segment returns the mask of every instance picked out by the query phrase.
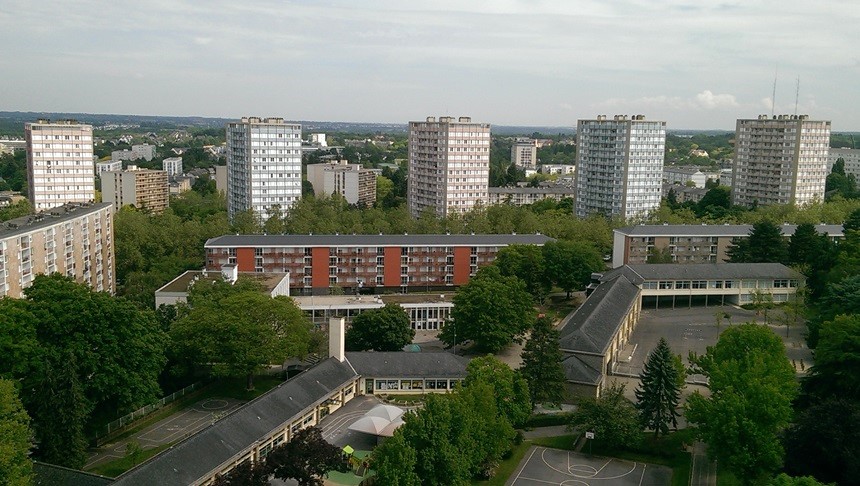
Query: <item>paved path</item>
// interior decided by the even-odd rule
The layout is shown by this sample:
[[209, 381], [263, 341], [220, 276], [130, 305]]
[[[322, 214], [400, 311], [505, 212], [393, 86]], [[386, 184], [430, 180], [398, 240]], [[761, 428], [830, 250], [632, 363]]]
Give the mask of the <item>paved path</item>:
[[568, 430], [566, 425], [562, 425], [558, 426], [538, 427], [527, 431], [523, 431], [523, 437], [527, 439], [550, 437], [554, 437], [573, 434], [573, 432]]
[[162, 445], [179, 441], [203, 429], [234, 410], [245, 403], [234, 399], [207, 398], [175, 413], [139, 431], [133, 435], [90, 451], [84, 470], [88, 470], [97, 465], [113, 461], [125, 457], [127, 444], [135, 440], [143, 450], [151, 449]]
[[706, 454], [706, 445], [701, 442], [697, 442], [693, 445], [690, 486], [716, 486], [717, 476], [717, 465], [716, 461], [710, 461]]

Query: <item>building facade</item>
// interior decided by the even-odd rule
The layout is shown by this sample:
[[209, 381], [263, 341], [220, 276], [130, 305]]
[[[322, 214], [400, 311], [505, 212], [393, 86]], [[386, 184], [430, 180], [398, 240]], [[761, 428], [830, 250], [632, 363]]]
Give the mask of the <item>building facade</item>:
[[96, 175], [101, 177], [103, 172], [116, 171], [123, 171], [122, 161], [110, 161], [108, 162], [99, 162], [95, 164], [96, 168]]
[[425, 210], [431, 210], [439, 217], [471, 210], [478, 203], [486, 204], [488, 196], [489, 176], [490, 124], [472, 123], [471, 117], [440, 117], [438, 123], [435, 117], [427, 117], [425, 122], [409, 122], [409, 158], [407, 203], [412, 216], [418, 218]]
[[579, 120], [577, 126], [576, 215], [582, 218], [595, 213], [627, 219], [643, 217], [660, 206], [665, 145], [666, 123], [661, 121], [648, 121], [641, 115], [632, 116], [616, 115], [612, 120], [602, 115], [593, 120]]
[[511, 162], [516, 166], [525, 169], [534, 169], [537, 165], [537, 149], [535, 140], [524, 138], [519, 138], [512, 144], [511, 153]]
[[27, 145], [27, 162], [28, 194], [33, 207], [37, 211], [42, 211], [69, 203], [85, 203], [94, 201], [95, 197], [93, 154], [92, 126], [79, 123], [73, 120], [61, 120], [54, 122], [40, 118], [36, 123], [25, 123], [25, 137]]
[[686, 185], [691, 182], [694, 188], [704, 188], [706, 183], [709, 179], [715, 181], [719, 180], [720, 176], [720, 172], [705, 172], [697, 167], [671, 166], [665, 166], [663, 170], [663, 177], [664, 181], [673, 184]]
[[163, 159], [162, 164], [162, 170], [166, 173], [169, 180], [173, 181], [177, 176], [181, 176], [183, 173], [183, 162], [182, 157], [171, 157]]
[[169, 205], [169, 187], [167, 173], [163, 171], [144, 169], [139, 169], [135, 166], [129, 166], [127, 170], [106, 172], [101, 175], [103, 201], [113, 203], [119, 208], [126, 205], [133, 205], [138, 208], [147, 210], [154, 214], [161, 214]]
[[228, 215], [231, 220], [237, 213], [251, 209], [264, 221], [270, 216], [272, 207], [277, 205], [286, 210], [293, 206], [301, 197], [302, 172], [301, 163], [301, 124], [285, 122], [282, 118], [271, 118], [243, 117], [240, 121], [228, 123], [226, 128], [227, 152], [227, 193]]
[[30, 286], [35, 276], [57, 272], [70, 277], [81, 283], [88, 283], [94, 290], [115, 293], [113, 233], [112, 223], [113, 205], [109, 203], [71, 203], [32, 215], [0, 223], [0, 297], [22, 298], [24, 289]]
[[328, 163], [312, 164], [307, 165], [307, 180], [312, 184], [315, 195], [326, 195], [339, 194], [350, 204], [356, 204], [371, 208], [376, 200], [376, 177], [380, 170], [364, 168], [361, 164], [350, 164], [345, 160]]
[[498, 250], [512, 244], [542, 245], [552, 238], [539, 235], [226, 235], [206, 241], [206, 270], [215, 271], [228, 264], [237, 264], [239, 272], [290, 273], [290, 286], [292, 295], [329, 293], [331, 287], [340, 287], [347, 293], [353, 293], [361, 287], [375, 292], [443, 289], [464, 284], [482, 267], [493, 262]]
[[830, 121], [810, 121], [807, 115], [781, 115], [771, 118], [764, 114], [755, 119], [737, 119], [735, 155], [733, 167], [732, 196], [733, 204], [750, 207], [754, 205], [803, 205], [823, 200], [827, 173], [830, 133]]
[[[733, 238], [747, 238], [753, 225], [639, 225], [613, 230], [613, 249], [612, 264], [613, 268], [629, 264], [644, 264], [653, 251], [668, 249], [673, 261], [677, 263], [723, 263], [729, 261], [728, 251], [732, 246]], [[821, 234], [826, 234], [832, 238], [843, 238], [843, 229], [841, 225], [817, 225], [816, 230]], [[780, 227], [785, 238], [790, 238], [798, 226], [785, 224]]]
[[854, 175], [855, 179], [860, 180], [860, 149], [836, 148], [830, 148], [828, 158], [828, 173], [832, 171], [832, 168], [838, 159], [843, 159], [844, 163], [845, 175]]
[[567, 198], [575, 198], [575, 189], [559, 184], [553, 184], [551, 185], [543, 185], [539, 187], [489, 187], [489, 204], [529, 205], [545, 199], [551, 199], [557, 201]]

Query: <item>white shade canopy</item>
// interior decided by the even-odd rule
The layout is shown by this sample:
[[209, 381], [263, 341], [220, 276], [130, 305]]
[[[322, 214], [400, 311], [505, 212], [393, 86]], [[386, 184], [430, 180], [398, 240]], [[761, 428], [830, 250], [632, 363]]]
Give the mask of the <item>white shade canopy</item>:
[[391, 421], [380, 417], [374, 417], [364, 416], [359, 419], [347, 428], [347, 429], [375, 435], [381, 435], [381, 431], [387, 426], [391, 424]]
[[405, 423], [401, 418], [397, 418], [391, 422], [385, 427], [382, 429], [378, 435], [385, 437], [389, 437], [393, 436], [395, 431]]
[[364, 415], [366, 417], [380, 417], [390, 421], [397, 419], [404, 414], [404, 410], [396, 406], [384, 404], [380, 404], [373, 408]]

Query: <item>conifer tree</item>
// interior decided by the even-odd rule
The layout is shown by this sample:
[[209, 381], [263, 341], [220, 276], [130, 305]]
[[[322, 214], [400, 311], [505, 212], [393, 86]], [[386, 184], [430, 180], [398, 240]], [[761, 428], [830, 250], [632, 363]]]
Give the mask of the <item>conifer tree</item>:
[[553, 328], [550, 319], [540, 316], [537, 320], [522, 354], [523, 365], [520, 371], [528, 383], [532, 404], [544, 403], [559, 404], [563, 398], [565, 377], [561, 362], [563, 358], [559, 344], [559, 332]]
[[635, 391], [637, 402], [636, 406], [643, 426], [654, 430], [655, 436], [668, 433], [671, 424], [672, 428], [677, 428], [678, 406], [685, 376], [685, 371], [678, 357], [673, 355], [665, 339], [661, 338], [656, 348], [649, 354], [640, 377], [640, 385]]

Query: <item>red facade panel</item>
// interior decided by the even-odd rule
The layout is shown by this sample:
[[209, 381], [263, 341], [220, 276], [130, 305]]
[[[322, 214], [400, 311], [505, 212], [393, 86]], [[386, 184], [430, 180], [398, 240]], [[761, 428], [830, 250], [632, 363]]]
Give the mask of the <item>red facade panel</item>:
[[470, 276], [470, 259], [471, 249], [468, 247], [454, 247], [454, 268], [453, 281], [454, 285], [462, 285], [468, 283]]
[[314, 247], [311, 254], [312, 260], [312, 287], [317, 288], [323, 287], [325, 288], [329, 287], [329, 263], [330, 251], [328, 247]]
[[255, 259], [254, 248], [236, 248], [236, 260], [239, 273], [240, 272], [255, 272]]
[[401, 285], [401, 247], [384, 247], [384, 286], [393, 287]]

